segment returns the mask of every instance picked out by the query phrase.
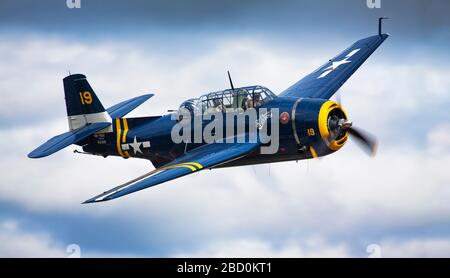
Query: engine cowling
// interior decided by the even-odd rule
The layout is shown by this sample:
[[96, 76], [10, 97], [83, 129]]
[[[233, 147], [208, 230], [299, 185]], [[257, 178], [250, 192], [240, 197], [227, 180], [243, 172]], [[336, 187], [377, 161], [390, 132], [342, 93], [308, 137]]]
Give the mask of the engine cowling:
[[346, 113], [338, 103], [332, 101], [320, 99], [306, 99], [300, 99], [296, 102], [295, 113], [295, 119], [294, 136], [300, 150], [310, 153], [312, 157], [319, 156], [323, 156], [339, 150], [344, 145], [348, 138], [348, 131], [343, 126], [349, 121]]

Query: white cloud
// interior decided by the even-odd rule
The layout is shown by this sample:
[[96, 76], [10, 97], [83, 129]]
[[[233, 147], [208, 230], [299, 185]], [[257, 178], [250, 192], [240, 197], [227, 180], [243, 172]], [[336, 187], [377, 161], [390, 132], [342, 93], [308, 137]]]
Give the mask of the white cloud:
[[[319, 258], [365, 257], [383, 258], [410, 257], [430, 258], [435, 257], [450, 257], [450, 240], [447, 238], [427, 238], [429, 239], [416, 238], [400, 239], [396, 240], [390, 239], [384, 240], [378, 244], [374, 243], [366, 245], [360, 244], [361, 250], [354, 252], [350, 251], [350, 246], [346, 243], [332, 243], [326, 242], [320, 238], [312, 238], [302, 239], [300, 243], [298, 240], [286, 240], [281, 244], [275, 244], [272, 242], [259, 239], [248, 238], [219, 241], [196, 248], [187, 252], [180, 252], [174, 253], [172, 257], [223, 257], [227, 258], [232, 257], [258, 257]], [[371, 247], [375, 245], [375, 249]]]
[[450, 123], [445, 123], [433, 127], [431, 131], [427, 136], [427, 140], [431, 150], [430, 149], [431, 153], [438, 156], [443, 153], [448, 153], [450, 150]]
[[390, 257], [408, 257], [415, 258], [413, 257], [428, 258], [436, 258], [441, 257], [446, 258], [450, 257], [450, 239], [446, 238], [430, 238], [428, 239], [412, 239], [396, 241], [392, 240], [386, 240], [380, 244], [381, 256], [389, 258]]
[[17, 222], [13, 220], [0, 221], [0, 257], [65, 257], [68, 255], [65, 248], [54, 242], [54, 241], [49, 235], [34, 232], [32, 233], [24, 231], [21, 229]]
[[324, 243], [322, 240], [315, 238], [305, 240], [303, 244], [299, 244], [294, 241], [285, 243], [281, 246], [275, 246], [271, 242], [255, 239], [239, 239], [215, 242], [215, 243], [197, 250], [192, 250], [187, 253], [182, 252], [174, 254], [173, 257], [223, 257], [227, 258], [232, 257], [242, 257], [246, 258], [251, 257], [278, 257], [287, 258], [295, 257], [314, 258], [321, 257], [326, 258], [349, 257], [349, 252], [346, 246], [341, 244], [333, 246]]
[[[347, 256], [350, 249], [342, 245], [308, 244], [308, 240], [294, 240], [316, 234], [324, 238], [363, 233], [364, 229], [381, 231], [390, 227], [402, 227], [450, 220], [449, 190], [450, 178], [446, 168], [450, 163], [448, 122], [431, 122], [431, 132], [416, 132], [426, 140], [421, 146], [407, 140], [408, 145], [382, 145], [376, 159], [368, 159], [350, 142], [338, 153], [319, 161], [279, 163], [268, 165], [206, 171], [183, 178], [106, 203], [86, 206], [79, 202], [152, 169], [148, 161], [75, 155], [70, 147], [48, 158], [33, 160], [26, 158], [26, 154], [49, 137], [67, 130], [61, 79], [69, 68], [74, 72], [84, 72], [103, 102], [110, 105], [143, 92], [154, 91], [157, 95], [132, 114], [157, 114], [177, 107], [182, 100], [228, 86], [225, 71], [230, 68], [236, 85], [263, 84], [278, 92], [323, 62], [321, 54], [306, 49], [300, 53], [248, 39], [217, 42], [195, 56], [161, 56], [146, 48], [125, 43], [113, 44], [102, 42], [91, 45], [59, 39], [41, 39], [0, 41], [0, 92], [7, 95], [8, 104], [0, 112], [0, 119], [9, 119], [9, 125], [0, 128], [0, 144], [4, 146], [0, 164], [2, 171], [0, 198], [37, 213], [56, 211], [68, 214], [81, 214], [91, 217], [109, 217], [134, 219], [136, 228], [151, 231], [155, 221], [166, 237], [207, 238], [209, 242], [218, 241], [201, 250], [181, 252], [204, 255], [237, 254], [241, 246], [245, 246], [243, 255], [259, 254], [281, 256]], [[449, 70], [428, 64], [418, 64], [413, 67], [385, 61], [380, 53], [363, 67], [343, 88], [344, 104], [353, 120], [378, 134], [382, 138], [394, 128], [404, 130], [411, 126], [392, 126], [399, 116], [418, 115], [423, 103], [431, 106], [449, 102]], [[278, 248], [269, 242], [253, 238], [254, 235], [293, 238], [293, 242]], [[31, 121], [16, 128], [13, 120], [22, 117]], [[44, 122], [34, 122], [38, 117], [45, 117]]]

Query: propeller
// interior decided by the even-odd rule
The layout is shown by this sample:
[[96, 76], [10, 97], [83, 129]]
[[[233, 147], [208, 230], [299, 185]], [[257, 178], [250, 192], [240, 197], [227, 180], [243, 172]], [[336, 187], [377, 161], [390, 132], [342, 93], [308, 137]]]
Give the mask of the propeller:
[[369, 155], [374, 156], [376, 155], [377, 147], [378, 143], [376, 137], [365, 131], [359, 128], [353, 127], [350, 126], [347, 130], [351, 136], [360, 147], [369, 154]]
[[339, 119], [338, 117], [334, 115], [329, 120], [329, 125], [331, 130], [331, 137], [333, 140], [337, 138], [343, 134], [343, 133], [348, 132], [353, 140], [365, 151], [371, 156], [375, 156], [377, 148], [377, 141], [376, 137], [367, 132], [360, 128], [354, 127], [352, 122], [348, 120], [343, 119]]
[[[376, 137], [360, 128], [354, 127], [351, 121], [340, 118], [336, 115], [332, 115], [329, 120], [329, 124], [331, 131], [331, 138], [334, 139], [338, 138], [341, 135], [346, 132], [348, 132], [353, 140], [368, 154], [371, 156], [376, 156], [377, 147], [378, 143]], [[339, 90], [336, 95], [336, 102], [341, 106], [342, 104], [341, 93]]]

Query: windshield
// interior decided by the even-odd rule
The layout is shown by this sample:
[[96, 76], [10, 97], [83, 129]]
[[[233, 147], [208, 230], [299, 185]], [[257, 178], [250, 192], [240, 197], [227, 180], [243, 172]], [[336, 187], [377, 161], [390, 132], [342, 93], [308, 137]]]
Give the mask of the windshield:
[[197, 99], [190, 99], [184, 102], [180, 106], [180, 108], [185, 108], [192, 112], [210, 113], [219, 112], [242, 112], [248, 109], [253, 109], [258, 107], [271, 100], [277, 96], [267, 88], [260, 86], [248, 86], [250, 87], [245, 87], [209, 93], [204, 95]]

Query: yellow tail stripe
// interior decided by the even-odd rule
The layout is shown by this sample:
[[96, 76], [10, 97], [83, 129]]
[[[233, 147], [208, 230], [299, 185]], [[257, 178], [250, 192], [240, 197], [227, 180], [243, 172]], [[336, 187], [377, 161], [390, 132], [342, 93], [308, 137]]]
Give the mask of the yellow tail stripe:
[[[125, 143], [126, 142], [126, 138], [128, 131], [128, 126], [127, 119], [125, 118], [123, 118], [123, 125], [124, 131], [122, 137], [122, 143]], [[124, 151], [125, 156], [126, 156], [128, 159], [129, 155], [128, 151]]]
[[119, 155], [123, 157], [124, 155], [121, 148], [121, 141], [120, 143], [121, 135], [121, 128], [120, 119], [118, 118], [116, 118], [116, 122], [117, 136], [117, 150], [119, 154]]
[[126, 141], [126, 136], [128, 132], [128, 126], [127, 119], [125, 118], [123, 118], [123, 122], [124, 130], [122, 137], [122, 143], [125, 143]]

